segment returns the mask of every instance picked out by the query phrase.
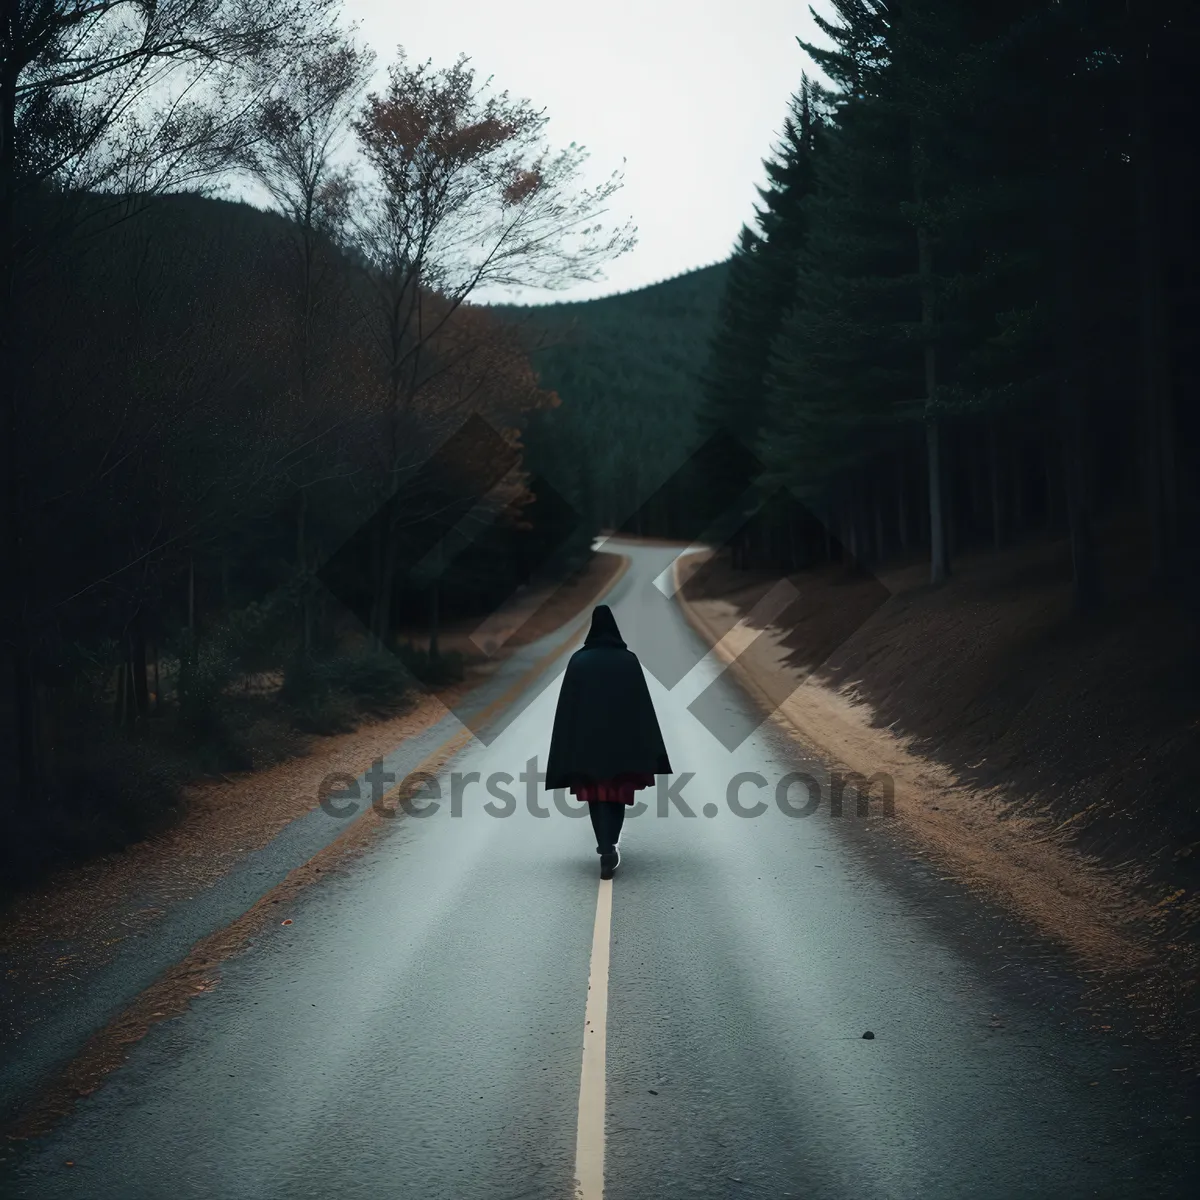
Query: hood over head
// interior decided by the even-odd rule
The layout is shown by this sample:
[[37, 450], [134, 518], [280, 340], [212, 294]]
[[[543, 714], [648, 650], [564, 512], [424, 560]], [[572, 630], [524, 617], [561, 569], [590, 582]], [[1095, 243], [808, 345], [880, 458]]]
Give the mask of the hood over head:
[[602, 604], [594, 607], [591, 626], [584, 642], [585, 647], [601, 646], [619, 648], [626, 648], [626, 643], [622, 639], [610, 607]]

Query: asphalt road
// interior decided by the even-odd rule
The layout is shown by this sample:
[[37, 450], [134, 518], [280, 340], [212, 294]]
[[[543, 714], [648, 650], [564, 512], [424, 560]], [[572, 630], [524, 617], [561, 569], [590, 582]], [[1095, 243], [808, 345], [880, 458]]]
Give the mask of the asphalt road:
[[[698, 640], [653, 583], [673, 552], [636, 546], [633, 565], [609, 598], [628, 644], [675, 686], [647, 677], [675, 768], [693, 773], [680, 794], [693, 815], [651, 808], [627, 821], [622, 865], [611, 887], [603, 1194], [609, 1200], [799, 1197], [861, 1200], [1184, 1195], [1182, 1119], [1155, 1075], [1124, 1083], [1122, 1050], [1069, 1016], [1072, 985], [1030, 955], [1021, 990], [999, 983], [993, 947], [1002, 918], [905, 865], [888, 864], [846, 816], [787, 816], [773, 803], [776, 782], [793, 770], [825, 776], [769, 726], [727, 751], [718, 728], [746, 726], [751, 709], [730, 681], [709, 692], [703, 725], [687, 707], [720, 673]], [[413, 1200], [568, 1200], [574, 1191], [585, 1009], [600, 882], [585, 810], [568, 817], [539, 786], [531, 812], [520, 773], [544, 766], [562, 661], [556, 674], [487, 747], [475, 741], [445, 771], [438, 810], [402, 818], [355, 867], [306, 892], [281, 925], [223, 968], [220, 986], [138, 1043], [129, 1061], [49, 1136], [27, 1146], [0, 1176], [2, 1197]], [[725, 789], [738, 772], [757, 772], [767, 787], [743, 786], [742, 804], [769, 801], [753, 818], [731, 812]], [[489, 815], [486, 780], [511, 775], [512, 816]], [[449, 774], [479, 772], [454, 813]], [[1022, 935], [1005, 927], [1010, 956]]]

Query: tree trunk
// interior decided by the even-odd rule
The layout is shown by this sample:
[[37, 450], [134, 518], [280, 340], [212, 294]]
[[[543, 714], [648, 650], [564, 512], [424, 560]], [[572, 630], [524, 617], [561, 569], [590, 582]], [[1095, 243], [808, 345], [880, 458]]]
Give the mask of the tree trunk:
[[905, 457], [903, 450], [897, 457], [896, 483], [897, 487], [897, 516], [899, 544], [902, 553], [907, 553], [909, 546], [909, 513], [907, 481]]
[[842, 564], [847, 574], [851, 573], [855, 570], [857, 563], [857, 542], [854, 517], [852, 493], [847, 492], [840, 507], [840, 539], [842, 551]]
[[925, 421], [929, 492], [928, 503], [931, 568], [930, 582], [935, 585], [943, 583], [948, 575], [947, 552], [943, 505], [943, 476], [941, 458], [942, 431], [940, 420], [932, 416]]
[[590, 531], [596, 526], [596, 490], [591, 468], [586, 462], [581, 468], [578, 478], [579, 514], [586, 528]]
[[1023, 445], [1014, 446], [1012, 477], [1012, 534], [1017, 537], [1024, 529], [1026, 521], [1027, 500], [1026, 493], [1028, 462]]
[[873, 486], [871, 500], [874, 516], [875, 554], [876, 563], [881, 563], [885, 556], [885, 539], [883, 515], [883, 507], [881, 499], [877, 494], [878, 489]]
[[439, 599], [440, 581], [435, 580], [430, 588], [430, 601], [429, 658], [431, 663], [440, 656], [439, 642]]
[[1002, 491], [1002, 481], [1000, 459], [1000, 438], [997, 419], [993, 416], [988, 425], [990, 491], [991, 505], [991, 521], [993, 548], [997, 552], [1002, 549], [1004, 537]]
[[[919, 505], [916, 511], [918, 534], [918, 541], [927, 548], [932, 548], [931, 525], [931, 510], [927, 485], [925, 489], [925, 496], [926, 502]], [[926, 443], [924, 456], [926, 467], [928, 462], [928, 448]], [[926, 428], [924, 436], [927, 444], [928, 438], [928, 431]]]
[[[937, 356], [932, 242], [925, 221], [924, 214], [918, 213], [917, 243], [923, 343], [927, 452], [928, 456], [930, 535], [930, 580], [935, 586], [944, 582], [949, 572], [948, 551], [943, 509], [945, 491], [943, 477], [942, 450], [942, 424], [937, 408]], [[914, 137], [913, 166], [915, 199], [919, 205], [924, 199], [924, 156]]]
[[978, 437], [969, 435], [967, 443], [969, 450], [963, 456], [968, 466], [968, 489], [970, 505], [969, 519], [964, 522], [964, 543], [969, 543], [977, 537], [983, 527], [985, 510], [989, 506], [985, 500], [985, 486], [990, 474], [987, 446], [981, 446]]
[[1059, 473], [1055, 466], [1056, 457], [1055, 453], [1059, 448], [1059, 440], [1049, 434], [1044, 440], [1040, 450], [1042, 461], [1045, 496], [1045, 521], [1048, 531], [1052, 534], [1059, 532], [1061, 522], [1060, 511], [1060, 496], [1061, 492], [1058, 482]]
[[114, 708], [114, 722], [119, 728], [129, 729], [135, 726], [140, 715], [142, 715], [140, 690], [138, 675], [138, 654], [135, 635], [130, 629], [124, 640], [124, 655], [117, 674], [117, 690]]
[[305, 653], [312, 654], [317, 637], [317, 629], [319, 622], [319, 589], [315, 586], [316, 572], [316, 565], [321, 559], [321, 544], [310, 542], [308, 547], [309, 559], [309, 573], [305, 583], [302, 634]]
[[312, 633], [312, 596], [308, 576], [307, 516], [308, 502], [307, 489], [302, 487], [299, 492], [297, 511], [296, 540], [296, 554], [297, 568], [301, 576], [301, 642], [303, 654], [307, 656], [311, 653]]
[[431, 662], [439, 657], [438, 637], [439, 633], [439, 593], [442, 581], [443, 549], [440, 540], [436, 547], [436, 560], [435, 573], [430, 590], [430, 614], [429, 655]]
[[389, 507], [389, 519], [385, 526], [382, 553], [382, 559], [377, 600], [377, 626], [374, 632], [375, 647], [378, 651], [386, 648], [391, 630], [392, 611], [395, 585], [395, 571], [397, 552], [397, 533], [391, 526]]
[[314, 627], [313, 636], [314, 648], [321, 649], [330, 647], [334, 641], [334, 633], [328, 607], [327, 592], [323, 589], [317, 588], [314, 602]]
[[131, 632], [131, 670], [133, 709], [137, 717], [144, 717], [148, 714], [150, 705], [146, 638], [143, 618], [140, 611], [134, 620]]
[[1088, 612], [1100, 604], [1100, 581], [1089, 507], [1086, 453], [1086, 417], [1084, 399], [1078, 376], [1082, 353], [1082, 335], [1078, 291], [1078, 248], [1076, 240], [1076, 222], [1079, 216], [1072, 184], [1072, 164], [1059, 136], [1058, 168], [1052, 183], [1052, 216], [1055, 252], [1055, 309], [1058, 362], [1058, 412], [1061, 435], [1063, 490], [1073, 572], [1074, 601], [1077, 612]]
[[386, 513], [382, 510], [376, 514], [372, 524], [371, 545], [371, 599], [367, 624], [369, 637], [372, 647], [376, 647], [380, 622], [379, 611], [383, 577], [385, 527], [386, 521]]
[[126, 715], [128, 688], [128, 660], [123, 658], [116, 672], [116, 691], [113, 712], [113, 723], [119, 728], [124, 726], [126, 719]]
[[0, 789], [0, 822], [21, 805], [40, 806], [44, 782], [43, 764], [38, 749], [35, 668], [31, 645], [28, 583], [26, 507], [22, 424], [18, 391], [22, 377], [18, 374], [14, 330], [16, 273], [15, 196], [17, 168], [16, 132], [16, 69], [0, 63], [0, 569], [5, 577], [0, 587], [0, 642], [10, 675], [16, 776], [14, 789]]
[[[954, 560], [960, 552], [962, 544], [962, 512], [959, 503], [959, 491], [956, 486], [957, 482], [953, 470], [943, 470], [943, 496], [946, 555], [948, 561]], [[945, 425], [943, 423], [943, 453], [945, 457], [950, 442]]]
[[1153, 578], [1161, 583], [1171, 575], [1177, 550], [1178, 524], [1173, 412], [1170, 371], [1170, 352], [1162, 241], [1160, 231], [1160, 184], [1150, 97], [1154, 24], [1153, 0], [1145, 0], [1131, 9], [1131, 64], [1133, 72], [1134, 151], [1142, 379], [1143, 447], [1144, 486], [1151, 537]]
[[196, 631], [195, 622], [195, 573], [194, 554], [189, 554], [187, 588], [187, 626], [190, 639], [194, 640]]
[[1061, 415], [1064, 423], [1063, 460], [1064, 494], [1070, 542], [1076, 610], [1082, 612], [1091, 611], [1101, 603], [1099, 570], [1087, 497], [1083, 404], [1077, 384], [1073, 379], [1065, 378], [1061, 385]]

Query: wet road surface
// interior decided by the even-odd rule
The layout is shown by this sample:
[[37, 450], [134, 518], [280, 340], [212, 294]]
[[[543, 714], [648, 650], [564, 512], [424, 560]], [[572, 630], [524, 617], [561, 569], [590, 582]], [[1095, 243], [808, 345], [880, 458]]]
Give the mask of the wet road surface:
[[[728, 680], [700, 723], [687, 707], [720, 673], [696, 637], [654, 584], [673, 550], [623, 546], [634, 564], [609, 597], [626, 642], [675, 686], [647, 677], [689, 816], [661, 790], [625, 824], [622, 865], [612, 885], [604, 1087], [604, 1196], [610, 1200], [767, 1197], [861, 1200], [1187, 1195], [1175, 1114], [1162, 1091], [1117, 1086], [1117, 1051], [1067, 1018], [1051, 988], [1016, 998], [997, 987], [982, 941], [994, 918], [880, 869], [856, 838], [823, 805], [807, 819], [783, 814], [774, 787], [791, 771], [825, 774], [769, 725], [728, 751], [711, 729], [745, 723], [751, 707]], [[0, 1173], [0, 1196], [102, 1200], [291, 1200], [302, 1197], [420, 1200], [568, 1200], [574, 1194], [584, 1021], [600, 880], [586, 809], [555, 800], [520, 777], [544, 766], [562, 659], [543, 690], [517, 706], [493, 743], [472, 742], [442, 773], [439, 808], [397, 820], [363, 860], [305, 893], [249, 952], [223, 965], [219, 987], [194, 999], [187, 1015], [154, 1028], [120, 1069], [51, 1134], [28, 1145]], [[726, 788], [738, 773], [754, 773], [737, 795], [753, 817], [732, 812]], [[467, 781], [453, 803], [450, 774]]]

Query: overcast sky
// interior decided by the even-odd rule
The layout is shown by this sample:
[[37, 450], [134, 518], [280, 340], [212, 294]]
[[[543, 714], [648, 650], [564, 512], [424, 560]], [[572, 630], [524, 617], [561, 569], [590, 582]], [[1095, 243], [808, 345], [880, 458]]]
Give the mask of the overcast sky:
[[493, 75], [493, 87], [546, 109], [548, 140], [555, 149], [575, 141], [590, 150], [588, 184], [600, 182], [617, 168], [625, 171], [625, 187], [613, 198], [613, 216], [633, 219], [638, 228], [638, 246], [606, 267], [606, 279], [560, 291], [475, 297], [536, 302], [586, 298], [642, 286], [727, 257], [756, 200], [755, 184], [763, 182], [762, 162], [780, 131], [790, 96], [811, 64], [794, 39], [821, 41], [804, 0], [595, 0], [590, 5], [561, 0], [343, 0], [347, 15], [360, 26], [360, 37], [379, 54], [381, 74], [401, 44], [412, 61], [431, 59], [434, 69], [451, 65], [460, 52], [469, 55], [480, 81]]

